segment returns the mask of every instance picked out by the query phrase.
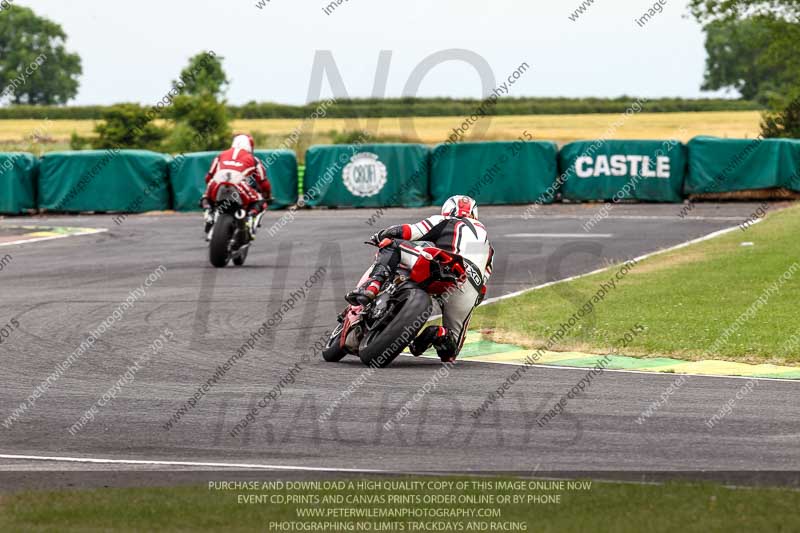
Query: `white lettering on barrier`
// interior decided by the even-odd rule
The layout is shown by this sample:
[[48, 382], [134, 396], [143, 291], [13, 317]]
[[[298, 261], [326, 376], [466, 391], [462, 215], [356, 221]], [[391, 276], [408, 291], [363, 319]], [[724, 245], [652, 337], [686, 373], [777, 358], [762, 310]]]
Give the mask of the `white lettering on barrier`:
[[613, 176], [638, 175], [645, 178], [657, 178], [668, 179], [670, 175], [670, 160], [668, 156], [655, 156], [655, 165], [651, 156], [629, 155], [599, 155], [595, 157], [587, 156], [578, 157], [575, 162], [575, 173], [580, 178], [585, 178], [605, 176]]

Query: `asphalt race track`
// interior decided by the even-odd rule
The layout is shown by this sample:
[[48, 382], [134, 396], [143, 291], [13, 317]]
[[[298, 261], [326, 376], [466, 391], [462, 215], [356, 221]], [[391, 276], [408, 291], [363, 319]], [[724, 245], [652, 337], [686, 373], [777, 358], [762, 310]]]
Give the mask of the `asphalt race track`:
[[[677, 377], [608, 371], [544, 429], [534, 421], [584, 375], [587, 371], [535, 367], [478, 421], [468, 415], [517, 367], [473, 362], [459, 364], [390, 432], [382, 427], [442, 366], [434, 361], [401, 356], [390, 368], [365, 376], [326, 421], [319, 418], [366, 370], [352, 357], [339, 364], [325, 364], [314, 349], [345, 304], [342, 296], [369, 264], [374, 249], [361, 244], [378, 227], [420, 218], [433, 210], [390, 210], [374, 228], [366, 224], [372, 210], [331, 210], [301, 212], [272, 239], [265, 232], [283, 213], [270, 213], [244, 267], [216, 270], [209, 265], [199, 215], [160, 214], [131, 217], [115, 225], [110, 215], [0, 220], [0, 228], [30, 224], [110, 229], [104, 233], [0, 248], [12, 257], [0, 273], [1, 301], [0, 326], [14, 319], [20, 324], [0, 346], [3, 359], [0, 398], [0, 422], [9, 415], [161, 266], [161, 274], [37, 400], [9, 427], [0, 424], [1, 455], [263, 465], [405, 472], [499, 472], [686, 470], [800, 471], [800, 406], [797, 383], [763, 380], [712, 430], [703, 423], [742, 388], [743, 379], [693, 377], [651, 418], [641, 425], [634, 421]], [[598, 207], [556, 206], [540, 208], [532, 219], [522, 219], [523, 207], [481, 209], [498, 254], [490, 297], [585, 272], [737, 225], [756, 209], [757, 204], [699, 204], [685, 220], [678, 217], [679, 205], [618, 206], [588, 234], [581, 228]], [[164, 426], [194, 393], [269, 319], [323, 266], [324, 278], [312, 285], [280, 322], [255, 341], [255, 348], [239, 360], [168, 430]], [[70, 429], [168, 329], [171, 336], [95, 416], [72, 435]], [[124, 465], [84, 465], [3, 457], [0, 469], [122, 469]], [[235, 437], [230, 430], [294, 367], [293, 380]], [[563, 294], [578, 302], [581, 295]]]

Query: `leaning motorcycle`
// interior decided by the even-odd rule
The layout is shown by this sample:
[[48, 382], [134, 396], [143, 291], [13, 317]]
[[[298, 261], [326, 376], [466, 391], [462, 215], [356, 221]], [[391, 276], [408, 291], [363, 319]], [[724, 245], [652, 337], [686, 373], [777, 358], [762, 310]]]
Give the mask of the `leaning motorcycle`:
[[[248, 226], [248, 217], [247, 213], [251, 203], [246, 188], [246, 177], [240, 173], [232, 171], [223, 171], [213, 178], [217, 183], [215, 194], [210, 199], [212, 212], [211, 217], [212, 226], [209, 236], [209, 260], [214, 267], [223, 268], [231, 261], [237, 266], [241, 266], [245, 263], [252, 240], [251, 230]], [[260, 213], [252, 225], [257, 226], [264, 213]]]
[[[460, 286], [466, 278], [466, 267], [461, 257], [430, 246], [424, 249], [412, 270], [400, 266], [394, 277], [383, 283], [381, 290], [374, 300], [366, 306], [349, 305], [338, 318], [338, 324], [332, 333], [322, 354], [326, 362], [337, 362], [349, 355], [357, 355], [365, 365], [376, 368], [385, 368], [412, 342], [433, 313], [432, 298], [442, 298]], [[369, 270], [361, 279], [360, 284], [365, 283]], [[372, 241], [366, 244], [376, 245]]]

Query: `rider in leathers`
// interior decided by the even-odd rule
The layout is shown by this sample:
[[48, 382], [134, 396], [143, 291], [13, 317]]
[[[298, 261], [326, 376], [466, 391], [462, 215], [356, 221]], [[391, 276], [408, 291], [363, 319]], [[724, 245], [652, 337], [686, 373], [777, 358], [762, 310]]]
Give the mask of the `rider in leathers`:
[[205, 179], [207, 185], [206, 190], [200, 202], [201, 207], [205, 210], [205, 225], [206, 240], [210, 238], [210, 231], [214, 221], [212, 205], [209, 199], [215, 197], [218, 184], [217, 175], [223, 175], [227, 171], [236, 172], [245, 178], [243, 185], [246, 192], [249, 205], [248, 214], [248, 226], [251, 232], [251, 237], [255, 235], [260, 219], [259, 214], [263, 213], [271, 199], [271, 187], [264, 165], [254, 154], [255, 143], [252, 136], [245, 134], [236, 134], [231, 147], [215, 158]]
[[492, 268], [494, 250], [489, 242], [486, 228], [478, 219], [478, 211], [476, 201], [467, 196], [455, 196], [448, 199], [442, 207], [441, 215], [432, 216], [415, 224], [406, 224], [389, 227], [375, 234], [371, 239], [377, 244], [392, 238], [391, 243], [380, 249], [368, 281], [346, 296], [349, 303], [356, 305], [364, 305], [372, 301], [380, 291], [382, 284], [393, 275], [398, 266], [413, 267], [424, 248], [432, 246], [462, 257], [467, 268], [467, 276], [457, 289], [445, 294], [440, 300], [442, 307], [442, 326], [429, 326], [410, 344], [412, 354], [420, 355], [433, 345], [442, 361], [453, 362], [463, 346], [472, 311], [483, 300]]

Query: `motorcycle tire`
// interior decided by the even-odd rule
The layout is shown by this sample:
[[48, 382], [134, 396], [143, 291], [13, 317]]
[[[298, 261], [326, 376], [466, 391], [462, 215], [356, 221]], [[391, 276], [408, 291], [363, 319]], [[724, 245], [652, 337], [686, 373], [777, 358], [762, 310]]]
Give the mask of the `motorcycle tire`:
[[236, 256], [233, 260], [233, 264], [236, 266], [243, 266], [245, 263], [250, 248], [246, 248], [241, 254]]
[[[359, 357], [365, 365], [375, 368], [385, 368], [411, 343], [430, 317], [432, 312], [432, 304], [430, 296], [422, 289], [413, 286], [400, 289], [392, 298], [392, 302], [400, 308], [395, 307], [392, 312], [394, 316], [389, 319], [389, 323], [381, 329], [366, 333], [359, 346]], [[413, 331], [407, 328], [415, 323], [420, 325]]]
[[327, 362], [338, 362], [346, 356], [347, 352], [340, 347], [340, 340], [343, 329], [341, 323], [331, 336], [326, 347], [322, 352], [323, 359]]
[[222, 214], [218, 219], [213, 230], [212, 238], [209, 244], [209, 258], [212, 265], [217, 268], [224, 268], [228, 263], [230, 259], [229, 247], [235, 228], [235, 220], [233, 216], [229, 214]]

